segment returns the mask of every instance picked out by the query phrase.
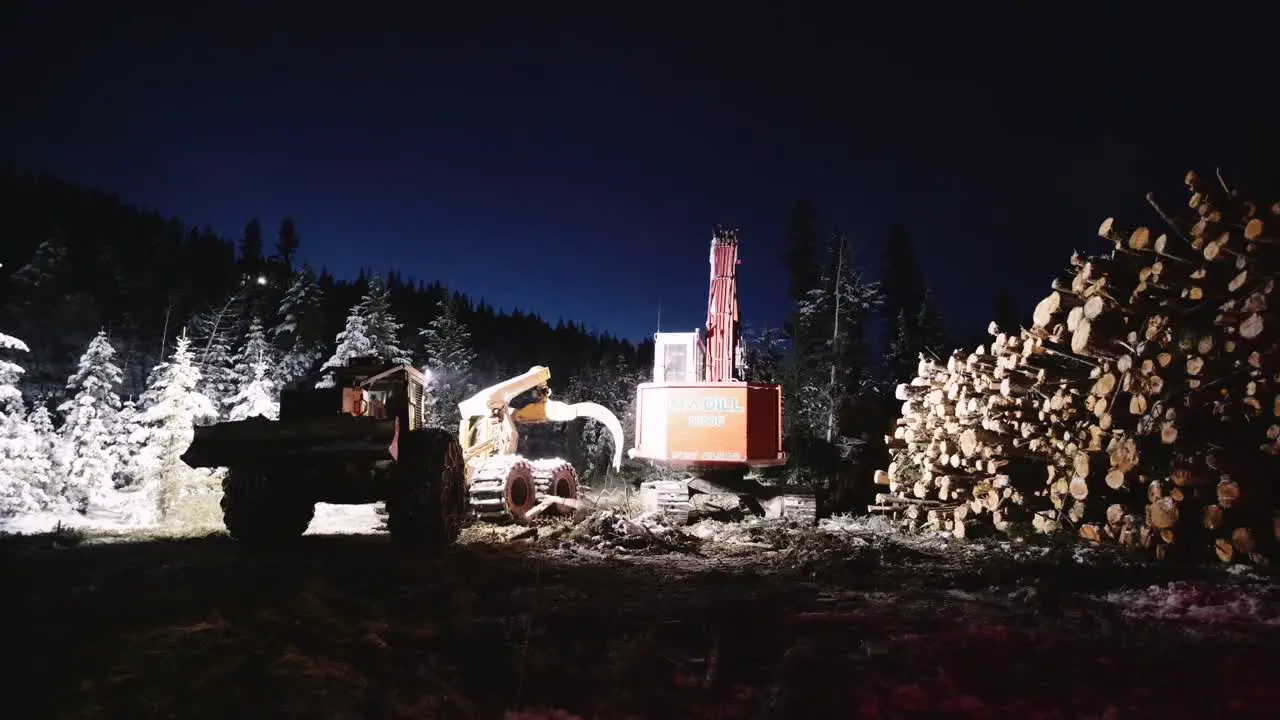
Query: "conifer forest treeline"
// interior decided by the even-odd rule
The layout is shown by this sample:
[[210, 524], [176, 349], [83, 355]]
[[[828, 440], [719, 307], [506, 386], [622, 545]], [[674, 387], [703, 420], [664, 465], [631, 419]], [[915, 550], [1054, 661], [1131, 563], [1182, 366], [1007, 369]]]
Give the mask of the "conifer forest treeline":
[[[127, 489], [142, 489], [162, 516], [194, 475], [177, 460], [189, 440], [191, 424], [276, 414], [279, 390], [288, 383], [325, 383], [325, 371], [359, 354], [412, 363], [432, 370], [431, 409], [446, 427], [456, 421], [456, 402], [479, 388], [539, 363], [553, 368], [558, 398], [601, 402], [617, 412], [632, 440], [634, 388], [649, 377], [653, 346], [589, 331], [569, 318], [550, 322], [533, 312], [502, 310], [448, 288], [444, 278], [410, 278], [395, 270], [366, 269], [350, 279], [304, 263], [305, 231], [286, 218], [272, 224], [250, 219], [234, 240], [53, 177], [0, 171], [0, 231], [4, 236], [0, 273], [0, 453], [0, 513], [12, 514], [53, 507], [79, 509]], [[920, 352], [939, 354], [948, 346], [938, 308], [916, 265], [904, 226], [894, 226], [879, 249], [819, 227], [818, 210], [802, 199], [791, 208], [785, 259], [793, 311], [781, 328], [753, 324], [745, 307], [748, 379], [784, 383], [787, 442], [794, 461], [785, 476], [829, 487], [836, 505], [855, 506], [871, 470], [882, 466], [893, 385], [913, 376]], [[576, 429], [586, 447], [581, 469], [588, 481], [603, 470], [608, 437], [589, 423]], [[884, 252], [884, 277], [872, 280], [861, 268], [868, 249]]]

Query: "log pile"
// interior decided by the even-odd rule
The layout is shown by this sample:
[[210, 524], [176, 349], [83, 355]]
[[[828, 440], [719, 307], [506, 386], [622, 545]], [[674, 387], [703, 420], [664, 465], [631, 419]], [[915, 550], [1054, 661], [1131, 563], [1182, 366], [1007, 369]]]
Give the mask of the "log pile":
[[1126, 227], [1108, 217], [1097, 232], [1113, 248], [1107, 254], [1072, 256], [1068, 269], [1034, 310], [1029, 326], [1007, 336], [991, 325], [992, 342], [971, 352], [955, 351], [944, 363], [922, 358], [915, 379], [896, 388], [903, 412], [888, 440], [894, 460], [875, 480], [886, 487], [869, 511], [889, 515], [908, 528], [946, 530], [961, 538], [973, 532], [1029, 526], [1042, 533], [1070, 532], [1091, 543], [1118, 543], [1148, 550], [1156, 556], [1264, 563], [1276, 557], [1280, 524], [1275, 488], [1280, 485], [1280, 300], [1275, 278], [1280, 265], [1280, 203], [1261, 204], [1245, 199], [1219, 176], [1209, 179], [1191, 172], [1184, 178], [1191, 194], [1188, 211], [1176, 217], [1148, 196], [1155, 224]]

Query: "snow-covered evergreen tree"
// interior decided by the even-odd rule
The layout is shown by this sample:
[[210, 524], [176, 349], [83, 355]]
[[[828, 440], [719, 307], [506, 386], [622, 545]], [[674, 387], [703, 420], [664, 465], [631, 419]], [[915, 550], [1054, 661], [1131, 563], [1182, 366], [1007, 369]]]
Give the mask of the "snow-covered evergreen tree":
[[344, 330], [336, 335], [337, 345], [334, 353], [321, 367], [322, 378], [316, 383], [316, 388], [333, 387], [335, 382], [333, 374], [324, 374], [329, 370], [348, 365], [352, 358], [374, 354], [373, 344], [368, 335], [368, 324], [366, 319], [360, 312], [360, 306], [356, 305], [348, 316]]
[[0, 516], [11, 516], [40, 510], [49, 504], [49, 499], [33, 481], [33, 476], [40, 471], [37, 464], [41, 448], [40, 439], [26, 418], [25, 407], [18, 384], [25, 370], [5, 357], [30, 351], [24, 341], [0, 332]]
[[39, 449], [32, 461], [30, 472], [30, 482], [41, 490], [49, 500], [51, 509], [70, 509], [70, 504], [66, 499], [66, 486], [67, 470], [70, 454], [67, 444], [55, 429], [51, 414], [45, 405], [36, 405], [27, 416], [28, 423], [38, 440]]
[[242, 343], [233, 357], [233, 368], [239, 379], [252, 376], [252, 366], [259, 362], [266, 362], [269, 366], [274, 365], [276, 354], [268, 339], [262, 324], [259, 319], [255, 317], [251, 321]]
[[210, 416], [216, 412], [211, 400], [199, 392], [200, 372], [192, 357], [189, 338], [184, 334], [178, 338], [172, 357], [153, 371], [149, 386], [143, 397], [142, 421], [134, 434], [134, 440], [142, 446], [138, 461], [144, 485], [152, 495], [161, 520], [174, 509], [184, 483], [193, 471], [181, 461], [181, 456], [190, 445], [194, 433], [193, 424], [197, 419]]
[[831, 242], [830, 261], [817, 287], [811, 289], [798, 307], [800, 321], [810, 325], [815, 345], [805, 354], [806, 366], [798, 400], [804, 420], [814, 434], [823, 436], [841, 402], [861, 394], [870, 387], [871, 369], [866, 332], [871, 311], [884, 301], [879, 283], [866, 280], [857, 267], [844, 237], [837, 234]]
[[316, 387], [333, 387], [334, 381], [333, 376], [325, 371], [348, 365], [353, 357], [374, 356], [385, 362], [407, 364], [411, 362], [409, 355], [399, 347], [399, 334], [401, 326], [390, 310], [388, 292], [375, 274], [368, 281], [366, 293], [351, 310], [344, 329], [336, 337], [337, 345], [333, 355], [322, 365], [321, 372], [326, 374], [317, 382]]
[[316, 363], [323, 355], [322, 345], [318, 344], [305, 345], [300, 342], [289, 347], [281, 357], [276, 373], [282, 387], [307, 376]]
[[21, 414], [25, 409], [21, 391], [18, 384], [25, 371], [23, 367], [5, 357], [19, 353], [27, 353], [29, 349], [25, 342], [17, 338], [0, 332], [0, 411], [8, 416]]
[[229, 420], [238, 421], [257, 416], [261, 416], [271, 420], [277, 420], [279, 413], [278, 395], [274, 384], [269, 375], [272, 366], [263, 358], [251, 363], [250, 369], [251, 374], [247, 381], [230, 401]]
[[294, 275], [293, 279], [283, 298], [278, 313], [279, 323], [271, 329], [270, 338], [280, 358], [276, 375], [281, 387], [306, 376], [322, 355], [322, 336], [323, 316], [321, 307], [322, 291], [311, 268], [305, 264], [303, 269]]
[[135, 313], [124, 311], [120, 320], [111, 322], [111, 340], [115, 353], [115, 362], [120, 367], [122, 375], [119, 394], [122, 398], [138, 396], [145, 390], [147, 375], [152, 365], [157, 361], [156, 352], [160, 343], [150, 330], [143, 328]]
[[471, 379], [477, 355], [472, 348], [470, 331], [459, 316], [456, 303], [447, 297], [438, 302], [438, 315], [420, 332], [424, 361], [423, 368], [430, 381], [427, 399], [429, 424], [447, 427], [455, 427], [459, 419], [456, 405], [475, 391]]
[[267, 381], [274, 387], [275, 352], [260, 321], [256, 317], [251, 320], [242, 342], [232, 357], [232, 372], [235, 383], [235, 393], [223, 399], [227, 411], [237, 403], [236, 399], [248, 385], [254, 382], [257, 375], [256, 366], [260, 363], [264, 364]]
[[[221, 306], [197, 315], [193, 320], [190, 346], [196, 368], [200, 371], [200, 393], [211, 400], [220, 409], [237, 392], [237, 379], [234, 367], [234, 348], [238, 345], [239, 321], [244, 300], [240, 293], [231, 297]], [[219, 416], [210, 419], [216, 420]]]
[[114, 360], [115, 352], [105, 332], [98, 332], [80, 359], [77, 371], [68, 379], [66, 387], [67, 399], [59, 408], [65, 419], [59, 434], [67, 442], [70, 454], [67, 472], [65, 496], [79, 512], [85, 512], [92, 499], [104, 497], [113, 488], [116, 471], [116, 454], [114, 446], [120, 436], [119, 413], [122, 404], [116, 391], [121, 381], [121, 370]]
[[273, 371], [275, 370], [274, 351], [260, 322], [255, 318], [251, 323], [244, 342], [234, 360], [234, 368], [237, 379], [237, 390], [235, 395], [227, 399], [228, 419], [234, 421], [260, 415], [274, 420], [278, 417], [277, 384]]
[[400, 347], [402, 324], [398, 322], [390, 308], [390, 295], [389, 291], [379, 276], [375, 274], [369, 278], [366, 292], [360, 303], [361, 313], [366, 320], [367, 335], [373, 347], [373, 354], [388, 363], [411, 364], [411, 355]]
[[113, 446], [115, 453], [115, 469], [114, 484], [116, 488], [123, 488], [139, 484], [141, 480], [137, 472], [136, 458], [142, 449], [140, 442], [135, 439], [141, 418], [141, 414], [136, 402], [131, 399], [123, 402], [117, 419], [120, 430], [117, 442]]
[[45, 492], [43, 486], [47, 483], [49, 467], [48, 458], [42, 454], [42, 438], [22, 416], [5, 416], [0, 418], [0, 517], [17, 515], [49, 509], [57, 509], [62, 506], [58, 498]]

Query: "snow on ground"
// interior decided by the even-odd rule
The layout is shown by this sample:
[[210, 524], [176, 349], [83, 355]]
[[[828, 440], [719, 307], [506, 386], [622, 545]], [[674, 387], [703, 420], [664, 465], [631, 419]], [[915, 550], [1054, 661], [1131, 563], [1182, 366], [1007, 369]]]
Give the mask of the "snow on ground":
[[337, 505], [317, 502], [314, 517], [305, 535], [369, 534], [382, 532], [380, 516], [376, 513], [374, 504], [354, 505]]
[[[41, 512], [0, 519], [0, 533], [20, 535], [33, 535], [54, 532], [59, 526], [68, 530], [108, 533], [126, 533], [159, 528], [146, 513], [144, 503], [126, 493], [117, 493], [118, 497], [114, 497], [101, 504], [91, 506], [85, 515], [70, 510], [59, 512]], [[374, 510], [375, 505], [336, 505], [317, 503], [315, 517], [306, 535], [369, 534], [381, 532], [381, 520]]]
[[54, 532], [59, 526], [71, 530], [106, 532], [125, 532], [156, 527], [151, 507], [153, 503], [142, 491], [119, 491], [104, 497], [98, 496], [84, 515], [71, 510], [38, 512], [0, 519], [0, 533], [27, 535]]
[[24, 535], [42, 534], [52, 532], [60, 525], [65, 528], [80, 529], [97, 529], [91, 519], [78, 513], [69, 511], [65, 512], [36, 512], [13, 517], [0, 518], [0, 533]]
[[1161, 585], [1152, 585], [1146, 588], [1111, 592], [1101, 597], [1104, 602], [1117, 606], [1126, 617], [1137, 619], [1178, 620], [1205, 623], [1258, 624], [1280, 627], [1280, 596], [1272, 584], [1232, 585], [1208, 585], [1183, 581], [1176, 581]]

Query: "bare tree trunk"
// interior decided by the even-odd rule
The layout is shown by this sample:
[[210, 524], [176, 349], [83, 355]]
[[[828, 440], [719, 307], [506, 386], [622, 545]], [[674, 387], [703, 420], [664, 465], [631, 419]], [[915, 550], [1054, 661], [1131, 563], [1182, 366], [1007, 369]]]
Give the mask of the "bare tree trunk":
[[174, 299], [171, 293], [168, 299], [166, 307], [164, 326], [163, 326], [160, 352], [157, 364], [163, 363], [167, 347], [168, 329], [172, 311], [174, 306]]
[[201, 371], [205, 370], [205, 365], [207, 361], [208, 353], [221, 327], [222, 320], [235, 302], [240, 298], [239, 293], [232, 294], [224, 305], [215, 315], [213, 325], [210, 331], [209, 336], [203, 351], [200, 366]]
[[828, 391], [829, 399], [829, 407], [826, 437], [827, 442], [832, 442], [834, 433], [837, 402], [836, 392], [836, 361], [838, 357], [838, 344], [840, 320], [841, 283], [843, 268], [844, 244], [845, 238], [841, 235], [834, 285], [835, 298], [832, 343], [832, 361], [831, 365]]

